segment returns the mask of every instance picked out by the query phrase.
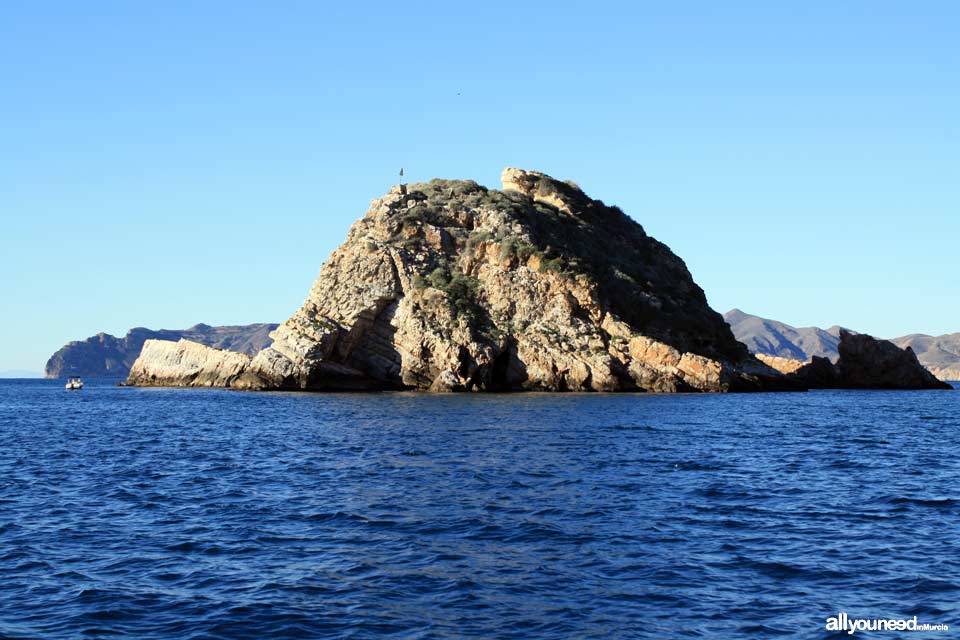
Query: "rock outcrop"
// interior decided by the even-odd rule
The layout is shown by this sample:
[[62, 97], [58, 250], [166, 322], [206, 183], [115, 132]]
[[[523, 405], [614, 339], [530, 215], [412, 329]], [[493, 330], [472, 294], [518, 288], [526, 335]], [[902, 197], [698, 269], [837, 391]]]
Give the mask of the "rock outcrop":
[[791, 374], [809, 363], [809, 361], [767, 355], [759, 352], [756, 356], [758, 360], [784, 374]]
[[142, 385], [161, 384], [168, 386], [229, 387], [237, 386], [244, 387], [249, 383], [237, 383], [248, 373], [251, 360], [250, 355], [218, 349], [187, 340], [181, 340], [177, 342], [149, 339], [143, 345], [141, 354], [131, 369], [129, 380], [138, 380]]
[[139, 356], [146, 340], [162, 340], [175, 341], [184, 339], [217, 348], [247, 354], [252, 356], [270, 344], [269, 333], [279, 325], [273, 324], [256, 324], [237, 326], [212, 326], [204, 324], [198, 324], [186, 330], [152, 330], [141, 327], [133, 328], [122, 339], [102, 332], [85, 340], [70, 342], [53, 354], [46, 364], [45, 378], [59, 378], [72, 376], [93, 377], [127, 377], [132, 366]]
[[250, 389], [371, 389], [603, 391], [742, 391], [797, 387], [780, 374], [756, 359], [734, 337], [723, 318], [708, 306], [704, 293], [693, 280], [683, 261], [617, 208], [588, 197], [579, 187], [536, 172], [508, 169], [503, 173], [503, 191], [490, 190], [471, 181], [436, 180], [393, 190], [376, 200], [324, 265], [303, 306], [272, 333], [273, 344], [247, 361], [218, 352], [168, 346], [145, 349], [130, 375], [129, 383], [204, 386], [211, 384]]
[[874, 338], [868, 335], [841, 331], [838, 346], [839, 358], [835, 366], [828, 359], [815, 356], [811, 362], [791, 372], [788, 376], [811, 388], [884, 389], [952, 389], [951, 385], [941, 381], [924, 368], [911, 348], [902, 349], [891, 342]]

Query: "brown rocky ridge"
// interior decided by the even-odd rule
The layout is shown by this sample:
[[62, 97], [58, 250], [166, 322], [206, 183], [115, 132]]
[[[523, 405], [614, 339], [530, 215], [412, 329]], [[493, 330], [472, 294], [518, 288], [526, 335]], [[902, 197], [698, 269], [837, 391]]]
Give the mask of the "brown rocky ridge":
[[127, 380], [138, 385], [217, 386], [245, 389], [373, 389], [597, 391], [750, 391], [796, 388], [801, 386], [755, 358], [735, 339], [721, 315], [712, 310], [681, 259], [616, 207], [590, 198], [577, 186], [536, 172], [507, 168], [502, 175], [503, 190], [490, 190], [471, 181], [438, 180], [394, 188], [374, 202], [323, 266], [303, 306], [271, 334], [274, 343], [251, 357], [187, 342], [147, 341]]

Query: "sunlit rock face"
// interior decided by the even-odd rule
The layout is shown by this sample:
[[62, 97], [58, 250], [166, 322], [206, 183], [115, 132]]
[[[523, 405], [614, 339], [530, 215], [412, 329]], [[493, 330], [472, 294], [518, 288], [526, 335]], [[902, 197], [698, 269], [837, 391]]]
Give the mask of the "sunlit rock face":
[[245, 386], [239, 381], [248, 371], [251, 359], [245, 354], [218, 349], [187, 340], [181, 340], [177, 342], [150, 339], [144, 343], [140, 355], [131, 369], [127, 383], [143, 386], [159, 385], [170, 386], [226, 387]]

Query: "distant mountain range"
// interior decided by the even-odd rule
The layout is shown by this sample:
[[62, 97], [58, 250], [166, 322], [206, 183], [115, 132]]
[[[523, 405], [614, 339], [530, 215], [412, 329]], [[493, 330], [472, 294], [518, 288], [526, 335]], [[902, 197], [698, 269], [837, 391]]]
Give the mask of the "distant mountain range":
[[[723, 314], [736, 338], [747, 346], [752, 353], [768, 355], [797, 360], [808, 360], [813, 356], [826, 357], [835, 363], [839, 355], [837, 349], [841, 327], [836, 325], [825, 329], [814, 327], [794, 327], [782, 322], [748, 314], [738, 309], [734, 309]], [[932, 336], [922, 334], [913, 334], [888, 340], [902, 348], [910, 346], [922, 364], [941, 380], [960, 380], [960, 333]]]
[[45, 378], [57, 378], [70, 376], [93, 377], [125, 377], [129, 374], [130, 368], [139, 355], [146, 340], [155, 339], [174, 341], [185, 339], [213, 347], [253, 355], [273, 342], [268, 334], [279, 325], [261, 323], [248, 325], [215, 327], [201, 323], [184, 330], [152, 330], [141, 327], [133, 328], [122, 339], [103, 332], [81, 341], [70, 342], [50, 357], [45, 368]]

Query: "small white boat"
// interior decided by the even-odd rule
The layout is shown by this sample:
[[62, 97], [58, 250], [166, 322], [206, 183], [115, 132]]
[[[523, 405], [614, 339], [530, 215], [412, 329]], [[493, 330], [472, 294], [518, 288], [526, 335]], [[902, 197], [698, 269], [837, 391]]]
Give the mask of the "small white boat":
[[83, 388], [83, 383], [80, 377], [71, 377], [66, 384], [65, 387], [68, 390], [78, 390]]

